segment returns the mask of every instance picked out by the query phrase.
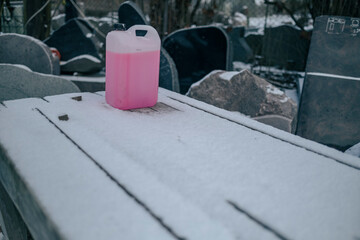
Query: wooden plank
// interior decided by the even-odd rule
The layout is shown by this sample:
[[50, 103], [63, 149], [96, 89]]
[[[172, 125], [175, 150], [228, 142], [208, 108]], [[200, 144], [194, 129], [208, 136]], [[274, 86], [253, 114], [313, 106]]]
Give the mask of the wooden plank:
[[[335, 239], [346, 236], [350, 237], [360, 235], [357, 224], [360, 220], [360, 213], [352, 211], [360, 200], [360, 190], [359, 186], [360, 180], [358, 159], [315, 143], [261, 124], [234, 113], [230, 113], [176, 94], [160, 90], [159, 103], [177, 110], [171, 111], [123, 111], [108, 107], [101, 93], [84, 97], [82, 102], [74, 103], [60, 96], [46, 98], [54, 107], [42, 110], [51, 119], [60, 111], [67, 111], [74, 121], [59, 124], [59, 127], [85, 149], [95, 155], [97, 150], [89, 144], [97, 139], [109, 143], [112, 147], [112, 151], [123, 153], [153, 173], [171, 188], [180, 193], [188, 200], [229, 229], [235, 237], [256, 238], [318, 238]], [[105, 168], [116, 168], [112, 162]], [[83, 133], [82, 137], [90, 141], [82, 141], [79, 137]], [[339, 201], [347, 203], [339, 206]]]
[[[76, 168], [87, 169], [92, 161], [99, 171], [112, 178], [111, 182], [120, 182], [136, 202], [141, 202], [152, 222], [157, 215], [179, 237], [208, 239], [213, 237], [219, 239], [231, 238], [276, 239], [327, 239], [350, 238], [360, 235], [357, 223], [360, 222], [360, 213], [354, 210], [360, 200], [360, 174], [356, 164], [358, 159], [320, 145], [311, 147], [313, 143], [250, 120], [238, 114], [230, 113], [179, 95], [160, 90], [158, 103], [154, 108], [129, 111], [115, 109], [106, 104], [102, 93], [92, 94], [68, 94], [44, 98], [48, 103], [39, 105], [22, 107], [11, 102], [7, 103], [8, 110], [0, 112], [0, 127], [13, 127], [13, 131], [0, 129], [0, 143], [15, 156], [11, 161], [16, 162], [17, 172], [24, 179], [31, 182], [32, 195], [43, 196], [38, 201], [42, 203], [51, 220], [67, 238], [83, 239], [81, 229], [76, 229], [74, 222], [82, 220], [86, 216], [95, 216], [96, 211], [86, 212], [90, 208], [85, 209], [63, 196], [52, 198], [57, 193], [48, 186], [56, 185], [60, 192], [69, 193], [70, 183], [59, 183], [52, 178], [63, 178], [70, 175], [76, 183], [82, 182], [76, 175]], [[68, 211], [67, 216], [74, 214], [68, 210], [75, 206], [84, 215], [68, 222], [58, 218]], [[117, 224], [127, 229], [114, 229], [111, 233], [126, 231], [134, 222], [117, 220]], [[14, 150], [17, 145], [24, 144], [24, 137], [33, 149]], [[96, 221], [88, 220], [84, 224], [95, 236], [99, 229], [91, 230]], [[116, 218], [106, 207], [99, 218]], [[100, 185], [93, 178], [81, 187], [87, 190], [89, 184]], [[70, 142], [69, 146], [62, 146], [65, 136]], [[58, 171], [49, 179], [45, 172]], [[69, 117], [67, 122], [58, 118], [65, 114]], [[132, 212], [123, 211], [126, 216], [135, 218]], [[59, 153], [64, 154], [64, 159], [56, 159]], [[36, 167], [28, 165], [26, 161], [33, 161]], [[103, 226], [103, 233], [110, 230]], [[54, 159], [55, 163], [49, 163], [48, 159]], [[39, 147], [39, 142], [47, 147]], [[22, 136], [14, 139], [9, 136]], [[108, 181], [104, 186], [112, 185]], [[87, 173], [80, 173], [84, 178]]]
[[[183, 197], [169, 189], [156, 179], [144, 169], [133, 163], [131, 159], [117, 151], [113, 151], [112, 147], [95, 136], [85, 136], [93, 149], [106, 149], [99, 152], [90, 151], [77, 144], [78, 139], [84, 140], [84, 136], [78, 135], [80, 139], [72, 138], [59, 127], [63, 124], [71, 123], [75, 120], [73, 112], [61, 109], [70, 103], [81, 108], [83, 103], [87, 103], [86, 98], [92, 94], [83, 94], [81, 98], [77, 98], [80, 94], [66, 94], [55, 98], [66, 99], [55, 112], [48, 114], [45, 110], [59, 107], [51, 102], [32, 106], [28, 104], [24, 107], [15, 107], [20, 103], [8, 102], [8, 111], [1, 116], [0, 125], [15, 131], [0, 131], [0, 141], [10, 154], [4, 159], [9, 162], [16, 164], [18, 170], [10, 175], [20, 174], [15, 181], [26, 179], [28, 186], [27, 191], [32, 190], [27, 198], [37, 201], [27, 205], [28, 209], [38, 208], [45, 215], [44, 219], [25, 213], [24, 218], [34, 234], [35, 239], [55, 239], [54, 234], [60, 234], [59, 238], [80, 239], [92, 239], [99, 238], [112, 239], [120, 235], [130, 239], [142, 239], [148, 236], [158, 239], [164, 238], [181, 239], [185, 238], [204, 239], [215, 237], [222, 239], [234, 239], [227, 230], [210, 219], [200, 210], [187, 202]], [[51, 221], [54, 231], [50, 236], [39, 236], [36, 224], [43, 226], [44, 221]], [[28, 145], [22, 149], [17, 141], [21, 138], [26, 138], [20, 143]], [[19, 190], [14, 186], [8, 186], [22, 195], [25, 190]], [[5, 173], [0, 172], [2, 177], [11, 171], [3, 167]], [[52, 228], [48, 226], [43, 232], [50, 234]], [[7, 139], [7, 137], [14, 134], [19, 137], [16, 139]], [[65, 114], [69, 115], [67, 120], [59, 119]], [[101, 164], [111, 164], [111, 168], [106, 168]], [[113, 175], [114, 170], [123, 174]], [[0, 179], [7, 184], [6, 177]], [[168, 111], [166, 106], [159, 107]], [[110, 224], [107, 219], [114, 219]], [[71, 181], [65, 179], [71, 176]], [[96, 235], [102, 232], [102, 237]], [[123, 178], [127, 179], [124, 185]], [[91, 175], [89, 179], [86, 172]], [[15, 202], [21, 201], [15, 198]]]
[[[35, 199], [37, 199], [30, 192], [23, 180], [18, 174], [6, 153], [6, 151], [1, 145], [0, 150], [0, 179], [11, 198], [13, 203], [15, 204], [21, 213], [25, 222], [35, 239], [61, 239], [59, 235], [56, 231], [54, 225], [48, 221], [45, 214]], [[24, 229], [21, 225], [19, 229]]]
[[27, 228], [20, 215], [7, 193], [5, 189], [0, 182], [0, 226], [3, 233], [7, 239], [27, 240]]
[[35, 239], [114, 239], [123, 235], [135, 239], [140, 239], [150, 235], [162, 239], [173, 239], [173, 237], [130, 197], [109, 180], [108, 176], [98, 169], [79, 148], [66, 138], [40, 114], [35, 109], [36, 105], [27, 110], [8, 107], [7, 111], [1, 112], [0, 123], [1, 128], [0, 135], [0, 140], [3, 151], [0, 161], [0, 178], [12, 199], [18, 207], [26, 223]]
[[[230, 112], [191, 98], [169, 91], [165, 89], [160, 89], [159, 94], [188, 105], [192, 107], [206, 112], [213, 115], [233, 122], [250, 129], [264, 134], [270, 136], [274, 138], [305, 149], [312, 152], [322, 155], [328, 158], [348, 165], [356, 168], [360, 170], [360, 163], [357, 158], [351, 156], [345, 155], [341, 152], [335, 149], [327, 147], [323, 145], [313, 141], [309, 140], [293, 135], [251, 119], [245, 116], [238, 113]], [[98, 94], [105, 96], [105, 92], [98, 92]]]

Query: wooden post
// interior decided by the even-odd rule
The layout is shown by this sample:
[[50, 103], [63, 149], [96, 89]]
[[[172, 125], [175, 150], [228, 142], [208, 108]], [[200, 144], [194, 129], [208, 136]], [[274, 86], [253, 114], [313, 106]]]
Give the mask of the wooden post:
[[[51, 2], [46, 0], [23, 0], [24, 10], [24, 27], [27, 35], [32, 36], [38, 39], [43, 40], [48, 37], [50, 33], [51, 21]], [[33, 15], [43, 7], [45, 6], [36, 16], [32, 18]]]

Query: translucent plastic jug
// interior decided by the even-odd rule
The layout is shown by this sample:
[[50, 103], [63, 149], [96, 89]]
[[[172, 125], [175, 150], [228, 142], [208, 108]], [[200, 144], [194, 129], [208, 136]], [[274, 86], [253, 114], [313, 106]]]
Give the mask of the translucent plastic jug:
[[126, 31], [122, 30], [111, 31], [106, 38], [106, 79], [105, 94], [106, 102], [112, 106], [119, 109], [129, 109], [149, 107], [156, 105], [158, 94], [159, 71], [160, 57], [160, 50], [161, 42], [158, 33], [153, 27], [145, 25], [134, 25]]

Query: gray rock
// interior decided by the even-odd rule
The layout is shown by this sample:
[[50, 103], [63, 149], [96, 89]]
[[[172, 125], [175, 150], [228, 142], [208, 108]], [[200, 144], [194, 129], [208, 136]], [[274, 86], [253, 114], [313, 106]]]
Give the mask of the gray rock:
[[80, 91], [76, 85], [69, 81], [61, 78], [61, 77], [33, 72], [26, 67], [19, 65], [4, 64], [0, 64], [0, 101], [10, 100], [23, 98], [34, 97], [43, 97], [51, 95], [61, 94], [65, 93], [78, 92]]
[[[280, 90], [263, 79], [251, 73], [247, 70], [239, 72], [214, 71], [195, 84], [193, 84], [186, 95], [199, 100], [230, 111], [237, 111], [253, 118], [257, 118], [264, 122], [281, 129], [293, 132], [296, 121], [297, 108], [297, 104]], [[259, 118], [260, 116], [272, 116], [265, 118]]]
[[19, 64], [24, 65], [28, 67], [33, 71], [41, 73], [50, 74], [54, 74], [58, 75], [60, 72], [60, 68], [58, 59], [52, 55], [50, 48], [45, 44], [39, 40], [29, 36], [18, 34], [12, 34], [0, 34], [0, 63]]

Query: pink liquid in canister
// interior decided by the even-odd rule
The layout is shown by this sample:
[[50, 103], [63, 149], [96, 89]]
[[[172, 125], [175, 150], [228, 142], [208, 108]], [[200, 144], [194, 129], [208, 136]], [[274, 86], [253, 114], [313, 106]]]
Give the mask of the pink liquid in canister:
[[158, 95], [159, 69], [160, 59], [160, 50], [152, 51], [128, 53], [115, 53], [110, 51], [106, 51], [106, 84], [105, 88], [106, 94], [106, 99], [107, 103], [116, 108], [123, 109], [123, 110], [128, 109], [148, 107], [154, 106], [156, 104]]

